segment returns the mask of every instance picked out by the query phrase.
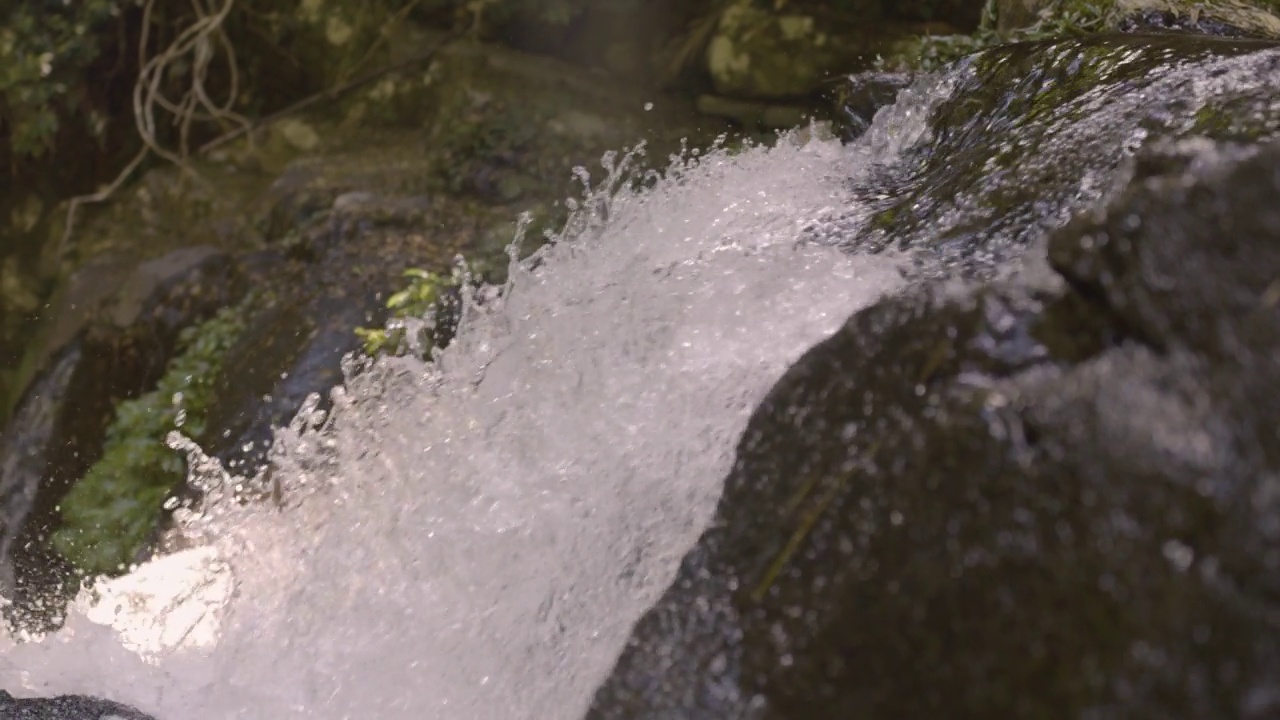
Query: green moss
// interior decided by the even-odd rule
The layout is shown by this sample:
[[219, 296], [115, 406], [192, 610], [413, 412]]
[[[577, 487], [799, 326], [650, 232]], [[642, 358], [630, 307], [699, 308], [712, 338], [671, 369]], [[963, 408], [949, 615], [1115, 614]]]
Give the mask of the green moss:
[[1208, 136], [1217, 140], [1256, 143], [1280, 135], [1280, 98], [1238, 98], [1221, 105], [1211, 105], [1201, 108], [1195, 115], [1191, 133]]
[[185, 480], [185, 466], [180, 454], [165, 444], [165, 436], [177, 426], [188, 436], [199, 438], [205, 431], [204, 418], [213, 398], [213, 384], [226, 355], [244, 329], [252, 298], [222, 311], [209, 320], [181, 332], [178, 353], [154, 391], [118, 404], [114, 421], [109, 428], [102, 458], [75, 484], [60, 505], [63, 526], [52, 537], [52, 545], [79, 569], [91, 574], [114, 574], [126, 568], [137, 556], [156, 527], [164, 499]]
[[1280, 3], [1276, 0], [1255, 0], [1243, 3], [1232, 0], [1209, 0], [1205, 2], [1187, 2], [1183, 0], [1051, 0], [1045, 3], [1036, 21], [1028, 26], [1001, 31], [997, 0], [986, 0], [979, 29], [971, 35], [924, 36], [907, 41], [893, 57], [882, 59], [880, 65], [887, 68], [907, 68], [934, 70], [972, 54], [1000, 44], [1076, 37], [1118, 30], [1126, 19], [1143, 12], [1161, 12], [1178, 19], [1213, 22], [1239, 29], [1242, 33], [1263, 37], [1280, 37]]
[[[1255, 51], [1258, 44], [1176, 35], [1147, 38], [1121, 35], [1015, 44], [984, 51], [970, 58], [950, 97], [931, 111], [931, 140], [907, 151], [904, 171], [882, 177], [877, 193], [885, 198], [874, 206], [864, 243], [868, 249], [882, 249], [892, 242], [902, 247], [926, 243], [962, 263], [979, 253], [995, 255], [1027, 241], [1030, 236], [1018, 234], [1014, 220], [1031, 216], [1045, 218], [1074, 206], [1080, 190], [1079, 179], [1093, 172], [1108, 172], [1125, 153], [1123, 127], [1142, 127], [1150, 140], [1205, 135], [1219, 140], [1256, 141], [1280, 134], [1280, 101], [1265, 89], [1246, 86], [1201, 97], [1161, 98], [1182, 113], [1154, 117], [1145, 105], [1124, 100], [1168, 75], [1177, 65]], [[1094, 147], [1115, 147], [1117, 156], [1100, 156], [1070, 150], [1061, 138], [1086, 130]], [[1094, 117], [1100, 104], [1107, 106], [1110, 126], [1104, 126]], [[959, 223], [940, 222], [958, 208]]]
[[881, 232], [887, 232], [893, 229], [899, 218], [901, 211], [900, 207], [894, 206], [879, 211], [873, 214], [870, 221], [870, 227]]

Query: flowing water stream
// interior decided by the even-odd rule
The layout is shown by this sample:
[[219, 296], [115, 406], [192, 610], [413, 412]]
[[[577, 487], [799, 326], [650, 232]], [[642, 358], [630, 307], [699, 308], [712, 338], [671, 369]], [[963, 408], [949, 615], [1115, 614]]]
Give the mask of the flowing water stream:
[[839, 326], [849, 314], [902, 284], [898, 258], [844, 253], [822, 239], [859, 217], [849, 180], [923, 136], [928, 109], [946, 95], [945, 85], [925, 84], [880, 118], [873, 132], [852, 147], [797, 131], [766, 147], [675, 159], [663, 177], [633, 191], [627, 159], [605, 161], [605, 178], [589, 190], [563, 238], [513, 268], [507, 288], [468, 310], [455, 342], [431, 364], [398, 358], [354, 374], [337, 392], [333, 416], [321, 422], [306, 412], [278, 438], [275, 451], [279, 503], [242, 506], [222, 499], [215, 468], [209, 503], [184, 522], [193, 547], [110, 584], [103, 603], [79, 602], [60, 633], [23, 645], [0, 637], [0, 685], [17, 695], [92, 694], [126, 702], [162, 718], [531, 718], [578, 718], [609, 671], [635, 620], [661, 593], [713, 511], [740, 432], [755, 405], [792, 360]]
[[754, 408], [791, 363], [861, 308], [931, 272], [1010, 270], [1022, 252], [1077, 211], [1106, 197], [1120, 164], [1146, 141], [1209, 133], [1248, 141], [1273, 134], [1280, 109], [1274, 49], [1149, 40], [1023, 48], [919, 81], [878, 114], [867, 135], [846, 146], [811, 129], [786, 134], [776, 145], [674, 158], [665, 174], [639, 177], [627, 158], [608, 157], [560, 237], [531, 257], [512, 264], [509, 283], [468, 304], [455, 341], [430, 364], [402, 357], [350, 372], [327, 417], [306, 408], [276, 439], [268, 501], [242, 504], [230, 499], [237, 483], [184, 442], [209, 499], [197, 511], [180, 513], [186, 548], [103, 586], [101, 601], [79, 600], [59, 633], [26, 642], [0, 636], [0, 687], [19, 695], [91, 694], [129, 703], [164, 720], [236, 718], [566, 720], [582, 716], [638, 619], [667, 588], [681, 559], [710, 521], [740, 435]]

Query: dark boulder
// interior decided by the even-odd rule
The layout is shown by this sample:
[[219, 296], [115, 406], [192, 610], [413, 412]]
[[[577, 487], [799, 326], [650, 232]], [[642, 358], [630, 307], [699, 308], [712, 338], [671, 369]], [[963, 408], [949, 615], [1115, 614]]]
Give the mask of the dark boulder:
[[81, 695], [68, 695], [51, 698], [40, 698], [18, 699], [0, 689], [0, 720], [154, 720], [154, 718], [122, 704]]
[[1201, 140], [1165, 145], [1120, 168], [1123, 184], [1107, 207], [1056, 232], [1047, 250], [1054, 273], [1040, 265], [996, 283], [935, 283], [864, 310], [793, 366], [757, 410], [745, 432], [714, 523], [687, 558], [667, 595], [639, 623], [613, 674], [598, 692], [588, 718], [994, 718], [1275, 718], [1280, 712], [1280, 349], [1280, 143], [1253, 149]]

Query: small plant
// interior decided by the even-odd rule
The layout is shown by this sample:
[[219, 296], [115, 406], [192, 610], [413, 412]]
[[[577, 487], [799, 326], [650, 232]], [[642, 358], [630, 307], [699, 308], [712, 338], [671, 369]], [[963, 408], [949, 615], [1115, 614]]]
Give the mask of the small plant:
[[118, 573], [137, 557], [156, 527], [165, 498], [185, 480], [185, 465], [180, 453], [165, 445], [165, 436], [179, 425], [187, 435], [198, 438], [205, 432], [205, 413], [214, 400], [214, 383], [227, 354], [242, 334], [252, 298], [238, 306], [222, 309], [212, 319], [181, 331], [177, 352], [155, 390], [117, 405], [115, 420], [108, 429], [102, 457], [70, 491], [60, 504], [63, 526], [50, 538], [54, 548], [80, 569], [93, 575]]
[[[413, 346], [429, 349], [434, 344], [437, 316], [449, 291], [460, 286], [460, 279], [457, 274], [448, 277], [418, 268], [410, 268], [402, 273], [408, 280], [408, 285], [388, 298], [385, 305], [391, 313], [391, 320], [385, 329], [356, 328], [355, 332], [363, 340], [365, 352], [371, 356], [386, 352], [400, 353]], [[408, 343], [408, 332], [417, 332], [416, 343]], [[423, 321], [419, 327], [411, 327], [419, 320]]]

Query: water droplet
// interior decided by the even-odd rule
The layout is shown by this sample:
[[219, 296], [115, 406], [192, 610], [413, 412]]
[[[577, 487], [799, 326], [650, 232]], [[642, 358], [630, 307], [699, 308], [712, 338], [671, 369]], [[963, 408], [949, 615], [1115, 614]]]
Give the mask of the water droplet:
[[1194, 561], [1195, 557], [1194, 549], [1178, 540], [1174, 539], [1170, 539], [1163, 544], [1162, 551], [1167, 560], [1180, 572], [1185, 572], [1191, 565]]

